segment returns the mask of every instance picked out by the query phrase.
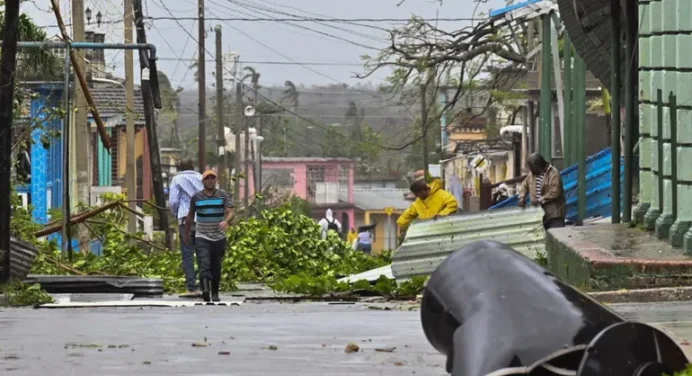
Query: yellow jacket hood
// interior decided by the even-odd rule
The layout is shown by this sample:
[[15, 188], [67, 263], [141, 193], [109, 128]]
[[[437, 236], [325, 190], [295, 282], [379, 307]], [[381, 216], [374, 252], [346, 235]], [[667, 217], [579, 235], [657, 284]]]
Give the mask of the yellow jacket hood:
[[430, 188], [430, 194], [424, 199], [417, 198], [413, 203], [398, 219], [397, 224], [401, 227], [406, 229], [414, 219], [429, 219], [438, 216], [444, 216], [455, 213], [458, 208], [458, 203], [455, 197], [450, 193], [442, 189], [442, 183], [440, 179], [434, 179], [428, 185]]

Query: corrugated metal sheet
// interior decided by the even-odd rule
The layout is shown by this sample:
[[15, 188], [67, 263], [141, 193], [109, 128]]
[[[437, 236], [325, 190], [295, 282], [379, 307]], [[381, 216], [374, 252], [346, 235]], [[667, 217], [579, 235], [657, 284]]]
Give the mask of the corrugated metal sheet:
[[351, 275], [347, 277], [342, 278], [337, 281], [342, 282], [354, 283], [360, 280], [367, 280], [373, 282], [377, 280], [382, 275], [390, 279], [394, 278], [391, 265], [386, 266], [370, 270], [362, 273]]
[[15, 238], [11, 236], [10, 253], [11, 270], [10, 268], [11, 279], [24, 280], [27, 276], [32, 267], [36, 257], [38, 250], [32, 245]]
[[440, 263], [453, 252], [474, 241], [483, 240], [494, 240], [507, 244], [528, 257], [533, 258], [538, 251], [543, 252], [545, 235], [542, 225], [543, 212], [541, 208], [513, 209], [508, 209], [489, 211], [473, 214], [449, 216], [434, 221], [430, 220], [418, 222], [414, 222], [407, 232], [405, 241], [393, 256], [392, 271], [395, 278], [408, 278], [414, 276], [431, 274]]
[[374, 189], [355, 189], [353, 194], [354, 198], [354, 205], [361, 210], [383, 210], [387, 207], [392, 207], [398, 210], [406, 210], [413, 202], [405, 199], [405, 195], [410, 192], [408, 189], [380, 188], [376, 188]]
[[[612, 172], [611, 148], [607, 148], [602, 151], [587, 158], [586, 163], [586, 193], [587, 197], [586, 214], [586, 218], [599, 217], [597, 216], [610, 217], [612, 214], [612, 207], [611, 190], [612, 184], [611, 170]], [[577, 205], [578, 197], [578, 165], [575, 164], [560, 172], [567, 201], [567, 220], [574, 222], [578, 219], [578, 209]], [[491, 207], [490, 209], [496, 209], [512, 207], [516, 207], [518, 200], [518, 196], [514, 196]], [[620, 169], [621, 188], [624, 180], [624, 159], [621, 158]]]

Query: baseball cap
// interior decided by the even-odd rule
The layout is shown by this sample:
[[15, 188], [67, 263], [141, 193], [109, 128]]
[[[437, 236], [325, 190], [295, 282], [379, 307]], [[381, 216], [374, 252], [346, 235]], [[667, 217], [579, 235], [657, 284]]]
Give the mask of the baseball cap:
[[206, 170], [202, 175], [202, 180], [203, 180], [210, 176], [217, 177], [216, 173], [215, 172], [211, 170]]

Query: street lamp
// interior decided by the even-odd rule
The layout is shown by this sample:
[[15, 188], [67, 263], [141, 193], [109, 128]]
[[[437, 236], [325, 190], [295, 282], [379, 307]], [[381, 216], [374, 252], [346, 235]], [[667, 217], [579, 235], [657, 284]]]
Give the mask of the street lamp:
[[85, 11], [86, 19], [87, 19], [87, 23], [90, 24], [91, 16], [92, 18], [92, 13], [91, 9], [87, 7]]
[[102, 19], [102, 14], [99, 10], [96, 15], [97, 26], [100, 28], [101, 27]]

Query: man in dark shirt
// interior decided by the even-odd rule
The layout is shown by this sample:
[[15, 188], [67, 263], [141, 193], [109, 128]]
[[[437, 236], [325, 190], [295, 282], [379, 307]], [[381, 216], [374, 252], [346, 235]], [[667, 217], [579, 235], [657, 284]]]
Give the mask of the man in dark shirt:
[[234, 215], [234, 205], [230, 195], [225, 191], [217, 188], [217, 178], [215, 172], [209, 170], [203, 173], [202, 178], [204, 189], [193, 195], [190, 204], [190, 209], [185, 222], [185, 243], [190, 245], [190, 232], [193, 219], [196, 225], [195, 244], [203, 298], [207, 302], [211, 301], [219, 302], [219, 288], [221, 276], [222, 262], [226, 247], [226, 231]]

